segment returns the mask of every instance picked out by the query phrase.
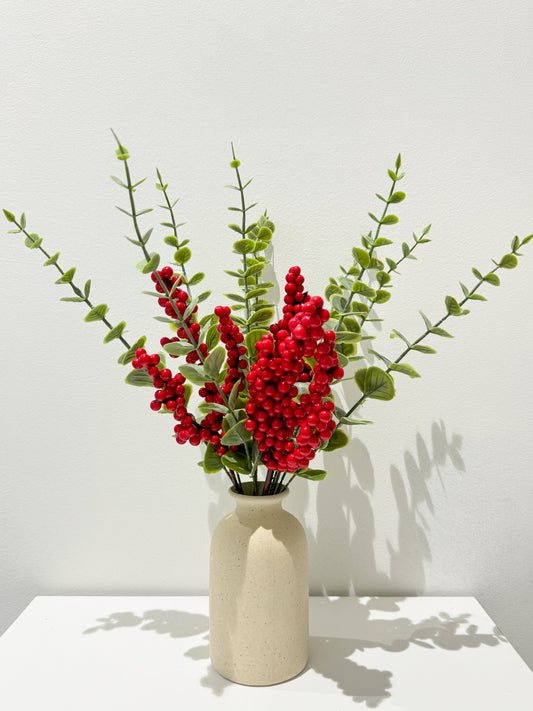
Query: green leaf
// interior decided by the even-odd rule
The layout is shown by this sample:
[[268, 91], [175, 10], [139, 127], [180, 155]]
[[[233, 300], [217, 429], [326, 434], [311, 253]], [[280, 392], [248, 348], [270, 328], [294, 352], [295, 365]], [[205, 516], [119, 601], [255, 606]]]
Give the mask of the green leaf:
[[239, 392], [240, 382], [238, 379], [234, 384], [228, 398], [228, 404], [230, 409], [235, 410], [238, 404]]
[[270, 320], [274, 314], [273, 310], [269, 308], [262, 308], [257, 311], [248, 319], [247, 324], [250, 325], [261, 322], [270, 321]]
[[372, 421], [364, 420], [358, 420], [346, 417], [341, 417], [339, 421], [339, 424], [352, 426], [361, 425], [373, 424], [373, 422]]
[[159, 265], [160, 261], [160, 255], [156, 253], [150, 253], [150, 259], [142, 269], [143, 274], [151, 273], [156, 271]]
[[247, 353], [250, 359], [255, 360], [258, 354], [255, 348], [255, 344], [260, 341], [263, 336], [269, 333], [269, 331], [264, 329], [255, 329], [245, 334], [245, 341]]
[[250, 239], [243, 239], [238, 241], [233, 244], [234, 251], [242, 255], [253, 253], [255, 250], [255, 242]]
[[533, 234], [531, 234], [523, 239], [520, 244], [523, 246], [529, 243], [533, 238]]
[[246, 301], [246, 300], [243, 295], [231, 293], [227, 293], [223, 295], [225, 296], [231, 300], [239, 303], [243, 303], [243, 305]]
[[54, 282], [57, 284], [63, 284], [70, 283], [72, 280], [74, 276], [76, 269], [77, 268], [73, 267], [66, 272], [62, 274], [62, 275], [59, 279]]
[[487, 298], [480, 294], [474, 293], [469, 296], [469, 299], [474, 300], [487, 301]]
[[374, 303], [378, 304], [382, 304], [387, 302], [391, 297], [391, 293], [387, 291], [383, 290], [378, 290], [374, 299]]
[[385, 225], [390, 225], [395, 224], [399, 222], [399, 218], [397, 216], [393, 215], [386, 215], [380, 222], [380, 224]]
[[376, 366], [372, 366], [355, 371], [355, 381], [365, 397], [387, 401], [392, 399], [395, 395], [394, 382], [390, 375]]
[[261, 287], [257, 287], [259, 288], [255, 288], [248, 291], [245, 297], [245, 300], [248, 300], [260, 297], [268, 293], [269, 289], [267, 288]]
[[375, 290], [370, 287], [363, 282], [357, 280], [352, 287], [352, 293], [358, 293], [365, 297], [370, 299], [374, 299], [376, 295]]
[[382, 237], [378, 237], [373, 244], [374, 248], [378, 248], [379, 247], [388, 245], [393, 244], [392, 240]]
[[408, 375], [409, 377], [414, 378], [421, 377], [419, 373], [411, 366], [405, 363], [391, 363], [389, 366], [390, 370]]
[[447, 311], [450, 315], [457, 316], [461, 314], [461, 308], [455, 298], [451, 296], [447, 295], [445, 298], [445, 303]]
[[190, 259], [192, 255], [191, 250], [187, 247], [182, 247], [175, 252], [174, 257], [175, 261], [180, 265], [187, 263]]
[[252, 433], [247, 431], [245, 427], [244, 421], [239, 421], [225, 433], [221, 439], [221, 443], [226, 446], [238, 445], [242, 443], [250, 441], [252, 438]]
[[206, 300], [211, 294], [211, 290], [203, 292], [196, 298], [196, 300], [198, 304]]
[[355, 332], [346, 330], [336, 331], [336, 343], [345, 343], [349, 342], [354, 343], [360, 342], [361, 338], [360, 334]]
[[100, 320], [104, 319], [108, 309], [108, 306], [105, 304], [101, 304], [89, 310], [89, 313], [85, 316], [84, 321], [91, 322]]
[[489, 273], [483, 277], [483, 281], [487, 282], [492, 285], [495, 286], [499, 286], [500, 284], [500, 280], [498, 276], [493, 273]]
[[327, 472], [324, 470], [313, 469], [307, 468], [307, 469], [296, 471], [294, 475], [313, 481], [319, 481], [325, 479]]
[[14, 214], [5, 209], [3, 209], [3, 212], [8, 222], [15, 223], [16, 223], [16, 218]]
[[454, 336], [445, 330], [439, 327], [433, 327], [429, 329], [430, 333], [443, 337], [449, 338], [453, 338]]
[[517, 257], [513, 254], [507, 254], [500, 260], [499, 266], [506, 269], [512, 269], [516, 267], [518, 263]]
[[182, 316], [182, 321], [186, 321], [193, 312], [196, 307], [197, 307], [198, 303], [198, 298], [192, 300], [188, 303], [187, 307]]
[[184, 393], [182, 397], [183, 397], [185, 401], [184, 405], [187, 407], [189, 401], [192, 394], [193, 390], [192, 386], [188, 383], [184, 383]]
[[351, 250], [354, 258], [363, 268], [367, 268], [370, 263], [370, 257], [367, 251], [361, 248], [355, 247]]
[[199, 273], [196, 273], [189, 279], [188, 284], [192, 286], [196, 285], [202, 281], [205, 277], [205, 273], [201, 272], [197, 272]]
[[406, 344], [409, 348], [411, 344], [405, 336], [395, 329], [393, 329], [390, 334], [390, 338], [395, 338], [397, 337], [404, 341], [405, 345]]
[[118, 325], [111, 329], [106, 335], [103, 340], [104, 344], [106, 344], [115, 339], [120, 338], [126, 326], [126, 321], [121, 321]]
[[349, 439], [346, 433], [338, 427], [333, 431], [333, 432], [331, 437], [323, 448], [322, 447], [323, 451], [329, 452], [341, 448], [345, 446], [349, 443]]
[[388, 171], [387, 171], [390, 178], [395, 182], [399, 179], [398, 178], [397, 174], [393, 171], [389, 169]]
[[229, 224], [226, 226], [232, 230], [240, 234], [242, 234], [242, 229], [239, 225], [233, 224]]
[[57, 252], [46, 260], [43, 264], [43, 266], [48, 266], [57, 264], [57, 261], [60, 255], [60, 252]]
[[26, 218], [25, 213], [22, 213], [20, 219], [20, 224], [22, 229], [24, 230], [26, 226]]
[[210, 379], [205, 372], [203, 367], [199, 365], [195, 364], [186, 364], [179, 366], [179, 371], [187, 380], [196, 385], [203, 385], [210, 380]]
[[410, 350], [414, 350], [420, 352], [424, 354], [434, 354], [438, 352], [434, 349], [428, 346], [422, 345], [413, 345]]
[[116, 183], [122, 187], [127, 189], [128, 187], [124, 182], [117, 177], [113, 175], [111, 175], [110, 178]]
[[389, 258], [386, 258], [386, 261], [391, 271], [395, 271], [397, 268], [397, 263], [393, 260]]
[[169, 235], [165, 237], [164, 238], [164, 243], [175, 248], [178, 248], [179, 243], [177, 239], [174, 235]]
[[124, 380], [128, 384], [139, 387], [153, 387], [153, 382], [152, 378], [148, 375], [145, 369], [136, 369], [129, 372]]
[[482, 274], [476, 268], [472, 268], [472, 272], [477, 279], [481, 281], [483, 278]]
[[132, 362], [135, 357], [135, 351], [140, 348], [144, 346], [146, 341], [146, 337], [142, 335], [131, 347], [131, 348], [124, 352], [117, 360], [118, 364], [126, 365]]
[[205, 360], [204, 365], [204, 369], [210, 380], [217, 380], [226, 357], [226, 351], [223, 346], [219, 346], [213, 350]]
[[[247, 278], [256, 274], [262, 272], [265, 266], [265, 262], [259, 262], [249, 266], [244, 273], [238, 274], [239, 278]], [[233, 271], [232, 275], [236, 275]], [[230, 273], [229, 271], [225, 273]]]
[[228, 413], [228, 408], [224, 405], [217, 403], [210, 403], [204, 402], [199, 404], [198, 409], [201, 414], [205, 416], [209, 414], [214, 411], [214, 412], [218, 412], [225, 415]]
[[85, 300], [84, 298], [80, 297], [64, 297], [60, 298], [60, 301], [71, 302], [84, 302]]
[[208, 329], [205, 342], [207, 347], [207, 351], [210, 352], [215, 348], [220, 339], [220, 335], [216, 324], [212, 324]]
[[377, 357], [388, 366], [390, 366], [391, 362], [391, 360], [385, 356], [374, 350], [369, 348], [368, 352], [376, 356]]
[[401, 191], [397, 191], [392, 194], [388, 201], [390, 203], [398, 203], [402, 202], [405, 198], [406, 197], [405, 193]]
[[186, 355], [195, 349], [195, 346], [187, 341], [175, 341], [165, 344], [163, 347], [164, 350], [171, 355], [178, 356]]
[[84, 295], [87, 300], [90, 294], [91, 284], [91, 279], [87, 280], [84, 286]]
[[222, 456], [222, 462], [229, 470], [236, 471], [242, 474], [251, 474], [252, 466], [245, 454], [238, 450], [235, 453], [230, 451], [223, 455]]
[[220, 456], [216, 454], [216, 450], [214, 446], [210, 444], [208, 444], [205, 452], [203, 461], [201, 464], [203, 468], [206, 473], [215, 473], [221, 470], [223, 467], [222, 461]]

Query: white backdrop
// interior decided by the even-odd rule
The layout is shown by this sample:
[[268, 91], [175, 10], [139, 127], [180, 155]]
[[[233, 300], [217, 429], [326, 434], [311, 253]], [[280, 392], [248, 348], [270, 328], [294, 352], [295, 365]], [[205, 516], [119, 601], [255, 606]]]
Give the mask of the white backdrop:
[[[208, 273], [212, 308], [232, 286], [223, 269], [235, 266], [229, 222], [230, 140], [235, 142], [244, 177], [255, 176], [249, 194], [277, 223], [274, 258], [278, 277], [299, 262], [311, 291], [318, 294], [371, 225], [366, 211], [378, 209], [374, 193], [387, 190], [387, 173], [400, 149], [407, 173], [402, 185], [409, 198], [397, 210], [401, 222], [386, 233], [397, 242], [389, 255], [399, 255], [400, 243], [432, 222], [431, 244], [418, 247], [419, 260], [407, 263], [395, 281], [393, 301], [382, 307], [376, 348], [396, 357], [401, 346], [387, 337], [393, 327], [414, 338], [421, 333], [420, 308], [436, 321], [443, 314], [445, 294], [461, 295], [458, 279], [472, 284], [471, 266], [487, 271], [508, 250], [512, 236], [533, 233], [531, 116], [533, 112], [532, 10], [530, 2], [257, 2], [83, 2], [26, 0], [25, 4], [2, 3], [0, 62], [3, 100], [0, 121], [0, 206], [27, 214], [29, 230], [40, 233], [49, 252], [61, 251], [63, 267], [77, 266], [80, 282], [92, 276], [94, 300], [108, 302], [113, 323], [126, 319], [132, 340], [145, 332], [154, 351], [163, 332], [150, 298], [141, 294], [151, 283], [133, 268], [141, 256], [122, 236], [132, 233], [126, 217], [114, 209], [126, 196], [107, 176], [120, 172], [109, 127], [113, 126], [130, 151], [134, 176], [150, 178], [137, 194], [143, 207], [160, 201], [153, 185], [156, 165], [180, 202], [177, 210], [193, 249], [192, 269]], [[424, 375], [419, 381], [397, 376], [397, 398], [390, 403], [370, 402], [360, 414], [376, 423], [354, 431], [352, 445], [327, 459], [328, 478], [319, 484], [295, 480], [288, 506], [306, 526], [310, 547], [310, 580], [312, 593], [475, 594], [531, 666], [533, 662], [531, 417], [533, 337], [530, 322], [533, 245], [528, 246], [517, 270], [502, 273], [502, 287], [485, 287], [488, 303], [473, 303], [471, 316], [447, 321], [456, 339], [433, 339], [438, 356], [414, 355], [409, 362]], [[103, 346], [103, 324], [84, 324], [84, 306], [59, 301], [69, 288], [52, 284], [57, 276], [13, 234], [1, 239], [2, 342], [1, 475], [1, 625], [4, 629], [36, 594], [206, 592], [210, 531], [231, 505], [221, 475], [205, 475], [195, 466], [199, 452], [172, 442], [170, 421], [149, 412], [149, 391], [125, 386], [118, 342]], [[163, 227], [152, 243], [162, 250]]]

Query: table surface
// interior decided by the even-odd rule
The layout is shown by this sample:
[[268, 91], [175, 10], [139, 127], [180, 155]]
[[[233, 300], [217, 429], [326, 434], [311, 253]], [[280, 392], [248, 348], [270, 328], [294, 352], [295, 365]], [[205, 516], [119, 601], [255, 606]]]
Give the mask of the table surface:
[[271, 687], [245, 687], [225, 680], [210, 666], [208, 640], [208, 598], [204, 596], [41, 596], [36, 598], [0, 639], [0, 708], [6, 711], [164, 711], [188, 709], [187, 702], [195, 703], [201, 711], [218, 708], [252, 711], [292, 709], [340, 711], [357, 708], [418, 711], [531, 711], [533, 707], [533, 674], [476, 600], [471, 597], [310, 597], [310, 656], [307, 668], [294, 680]]

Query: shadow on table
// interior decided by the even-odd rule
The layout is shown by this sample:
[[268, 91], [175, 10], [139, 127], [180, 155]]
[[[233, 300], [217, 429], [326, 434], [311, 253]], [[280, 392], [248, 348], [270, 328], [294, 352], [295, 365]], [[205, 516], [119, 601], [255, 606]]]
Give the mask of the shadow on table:
[[[335, 600], [321, 599], [318, 606], [312, 608], [309, 664], [294, 683], [293, 692], [297, 693], [300, 684], [304, 689], [306, 672], [310, 669], [333, 682], [344, 695], [375, 709], [391, 695], [392, 672], [384, 669], [371, 669], [363, 665], [365, 650], [375, 648], [394, 653], [405, 651], [412, 644], [429, 650], [439, 648], [451, 651], [484, 646], [494, 646], [506, 641], [497, 628], [491, 633], [482, 633], [471, 623], [469, 613], [451, 616], [444, 611], [417, 622], [399, 614], [388, 618], [376, 618], [376, 614], [400, 612], [400, 603], [404, 598], [371, 597], [357, 600], [342, 598]], [[208, 619], [206, 615], [175, 610], [162, 610], [152, 609], [140, 615], [130, 612], [115, 612], [104, 618], [98, 618], [96, 625], [85, 630], [84, 634], [135, 627], [143, 631], [178, 638], [204, 635], [199, 644], [190, 648], [185, 654], [188, 658], [205, 663], [209, 658], [208, 629]], [[219, 675], [209, 663], [201, 683], [219, 697], [232, 683]]]

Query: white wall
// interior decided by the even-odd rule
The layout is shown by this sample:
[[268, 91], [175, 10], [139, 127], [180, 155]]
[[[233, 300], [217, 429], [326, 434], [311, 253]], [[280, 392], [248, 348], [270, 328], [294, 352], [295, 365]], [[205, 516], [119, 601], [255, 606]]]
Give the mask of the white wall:
[[[419, 248], [419, 261], [407, 264], [395, 283], [393, 300], [381, 310], [380, 349], [393, 356], [400, 348], [386, 337], [393, 326], [413, 337], [421, 333], [420, 307], [434, 320], [442, 316], [444, 294], [460, 294], [457, 279], [472, 283], [471, 266], [486, 270], [507, 251], [512, 236], [533, 233], [531, 3], [527, 2], [257, 2], [81, 2], [28, 0], [3, 4], [0, 55], [3, 100], [0, 121], [0, 206], [27, 214], [29, 227], [44, 236], [46, 249], [61, 252], [65, 268], [76, 265], [81, 280], [92, 276], [95, 300], [109, 302], [113, 321], [127, 320], [132, 339], [145, 332], [155, 350], [162, 332], [149, 298], [140, 293], [150, 282], [133, 268], [140, 255], [122, 236], [131, 233], [126, 217], [113, 208], [125, 197], [107, 175], [120, 172], [109, 127], [113, 125], [131, 152], [134, 175], [151, 179], [137, 194], [144, 207], [160, 199], [151, 185], [156, 165], [181, 201], [178, 207], [193, 248], [193, 268], [207, 271], [215, 305], [232, 282], [221, 270], [232, 267], [230, 221], [230, 140], [234, 140], [246, 176], [256, 176], [249, 192], [276, 221], [275, 262], [279, 278], [290, 265], [300, 263], [312, 290], [319, 294], [370, 224], [366, 211], [377, 208], [374, 192], [387, 190], [387, 171], [400, 149], [408, 172], [403, 185], [409, 197], [399, 208], [400, 224], [388, 233], [399, 243], [431, 221], [433, 243]], [[310, 540], [312, 593], [475, 594], [528, 662], [533, 665], [531, 414], [533, 338], [530, 324], [533, 248], [531, 244], [516, 271], [503, 273], [501, 288], [486, 287], [489, 302], [473, 304], [472, 315], [449, 324], [456, 340], [435, 339], [438, 356], [415, 355], [409, 360], [424, 376], [415, 382], [398, 375], [396, 400], [365, 404], [364, 415], [376, 424], [356, 430], [350, 447], [328, 459], [329, 478], [319, 484], [296, 481], [288, 505], [305, 524]], [[58, 301], [69, 289], [53, 285], [55, 274], [15, 236], [3, 236], [0, 267], [2, 296], [1, 523], [2, 626], [6, 627], [36, 594], [206, 592], [210, 531], [229, 506], [226, 480], [197, 470], [198, 452], [173, 443], [170, 423], [148, 410], [149, 392], [124, 386], [117, 343], [103, 346], [103, 325], [83, 323], [84, 307]]]

